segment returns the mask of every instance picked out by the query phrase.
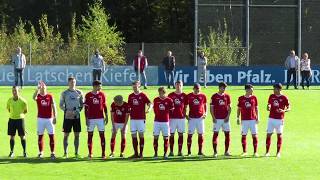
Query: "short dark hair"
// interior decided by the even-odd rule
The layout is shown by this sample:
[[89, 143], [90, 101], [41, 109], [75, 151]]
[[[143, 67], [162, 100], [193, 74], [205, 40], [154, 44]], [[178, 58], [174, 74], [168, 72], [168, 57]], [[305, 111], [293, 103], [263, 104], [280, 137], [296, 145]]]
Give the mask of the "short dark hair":
[[119, 103], [123, 102], [123, 97], [120, 95], [118, 95], [114, 97], [114, 101], [116, 102], [120, 102]]
[[19, 90], [19, 86], [14, 86], [16, 85], [12, 86], [12, 89], [15, 89]]
[[218, 86], [219, 88], [222, 87], [226, 88], [227, 86], [228, 85], [224, 82], [219, 82]]
[[140, 84], [140, 81], [138, 80], [135, 81], [134, 82], [133, 80], [132, 85], [139, 84]]
[[281, 90], [282, 88], [282, 84], [280, 83], [275, 83], [273, 86], [273, 87]]
[[253, 88], [253, 85], [251, 84], [246, 84], [245, 86], [245, 90]]
[[165, 93], [166, 93], [166, 91], [165, 87], [162, 86], [158, 88], [158, 92], [162, 92], [161, 91]]
[[68, 82], [73, 81], [71, 80], [75, 80], [75, 78], [71, 76], [72, 77], [68, 77]]
[[92, 84], [92, 86], [97, 86], [102, 84], [101, 81], [97, 80], [94, 80]]
[[175, 84], [182, 84], [184, 83], [180, 80], [177, 80]]

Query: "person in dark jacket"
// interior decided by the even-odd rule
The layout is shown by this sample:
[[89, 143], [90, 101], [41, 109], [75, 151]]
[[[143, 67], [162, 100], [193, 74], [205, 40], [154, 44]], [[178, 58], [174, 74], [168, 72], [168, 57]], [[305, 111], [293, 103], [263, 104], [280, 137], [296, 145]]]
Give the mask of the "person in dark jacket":
[[166, 79], [167, 84], [169, 89], [170, 89], [171, 84], [172, 85], [174, 89], [174, 78], [175, 62], [175, 57], [173, 56], [171, 51], [168, 51], [167, 54], [166, 58], [165, 56], [162, 63], [165, 69]]
[[148, 62], [146, 56], [144, 56], [142, 50], [139, 50], [137, 55], [133, 60], [133, 67], [136, 73], [137, 79], [137, 80], [142, 81], [140, 80], [140, 76], [142, 77], [143, 81], [144, 89], [147, 89], [147, 79], [145, 71], [148, 66]]

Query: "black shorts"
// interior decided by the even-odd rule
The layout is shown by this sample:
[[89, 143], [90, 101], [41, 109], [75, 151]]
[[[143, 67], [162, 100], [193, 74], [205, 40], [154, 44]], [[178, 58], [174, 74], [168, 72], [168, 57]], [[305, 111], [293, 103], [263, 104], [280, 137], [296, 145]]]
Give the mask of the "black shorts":
[[68, 133], [70, 133], [73, 128], [73, 132], [81, 132], [81, 126], [80, 119], [64, 119], [63, 126], [63, 132]]
[[18, 135], [21, 136], [25, 136], [25, 132], [24, 119], [9, 119], [8, 124], [8, 135], [13, 136], [17, 135], [16, 134], [16, 131], [18, 131]]

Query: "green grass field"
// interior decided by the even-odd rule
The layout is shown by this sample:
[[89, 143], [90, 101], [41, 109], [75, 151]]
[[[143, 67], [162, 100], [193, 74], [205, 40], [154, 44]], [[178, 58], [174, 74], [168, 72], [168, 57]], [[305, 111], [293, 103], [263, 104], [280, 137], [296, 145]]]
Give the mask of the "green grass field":
[[[271, 152], [273, 156], [268, 158], [263, 157], [257, 158], [243, 158], [239, 157], [242, 151], [240, 137], [240, 127], [236, 123], [236, 108], [237, 98], [244, 93], [243, 87], [228, 87], [228, 93], [232, 96], [231, 137], [231, 145], [230, 149], [233, 156], [227, 159], [222, 156], [224, 149], [224, 138], [221, 132], [219, 139], [219, 156], [217, 160], [212, 157], [212, 118], [206, 117], [206, 129], [204, 145], [204, 152], [207, 156], [203, 158], [197, 157], [197, 140], [195, 135], [193, 141], [193, 157], [171, 158], [167, 160], [153, 160], [153, 138], [152, 134], [153, 124], [153, 113], [147, 115], [145, 141], [145, 158], [141, 160], [114, 158], [100, 161], [100, 143], [97, 131], [94, 136], [94, 159], [89, 161], [86, 157], [88, 153], [86, 142], [87, 136], [84, 118], [82, 121], [82, 131], [80, 141], [80, 154], [85, 158], [77, 159], [72, 158], [66, 159], [61, 158], [63, 153], [62, 113], [59, 109], [56, 130], [56, 154], [58, 158], [54, 161], [48, 158], [36, 159], [38, 152], [36, 126], [36, 104], [31, 99], [35, 87], [27, 87], [22, 90], [22, 96], [27, 99], [29, 106], [29, 112], [26, 117], [27, 145], [28, 159], [23, 159], [20, 141], [16, 136], [15, 159], [8, 159], [9, 147], [9, 138], [6, 134], [7, 128], [8, 114], [5, 107], [7, 100], [11, 95], [11, 87], [0, 87], [1, 95], [0, 102], [1, 106], [0, 111], [0, 179], [54, 179], [58, 178], [71, 179], [126, 179], [203, 179], [208, 178], [213, 179], [319, 179], [320, 165], [320, 127], [319, 123], [320, 117], [319, 109], [320, 89], [314, 88], [308, 91], [298, 90], [284, 90], [284, 94], [288, 96], [291, 103], [292, 111], [286, 114], [285, 123], [282, 157], [278, 159], [274, 157], [276, 149], [276, 135], [272, 139]], [[268, 114], [266, 107], [268, 97], [272, 91], [271, 87], [257, 87], [254, 94], [258, 97], [260, 114], [259, 135], [258, 153], [263, 156], [265, 152], [265, 133]], [[104, 91], [107, 95], [109, 108], [114, 95], [122, 94], [126, 98], [131, 91], [131, 87], [104, 87]], [[48, 91], [53, 94], [57, 103], [65, 87], [49, 87]], [[109, 144], [111, 127], [109, 123], [106, 128], [106, 134], [107, 156], [110, 152]], [[131, 137], [128, 132], [127, 141], [126, 156], [132, 155]], [[150, 87], [146, 92], [152, 100], [157, 95], [157, 87]], [[45, 156], [50, 157], [48, 136], [45, 136]], [[208, 98], [216, 91], [217, 87], [210, 87], [204, 91]], [[251, 156], [253, 150], [251, 137], [247, 136], [248, 152]], [[69, 137], [69, 154], [73, 156], [73, 136]], [[116, 155], [119, 156], [120, 144], [119, 133], [116, 143]], [[159, 154], [161, 155], [163, 151], [162, 145], [163, 141], [159, 140]], [[79, 88], [85, 93], [91, 90], [89, 86]], [[184, 153], [186, 153], [186, 135], [183, 146]], [[185, 87], [185, 92], [191, 92], [191, 87]], [[175, 153], [177, 153], [177, 145], [175, 145]]]

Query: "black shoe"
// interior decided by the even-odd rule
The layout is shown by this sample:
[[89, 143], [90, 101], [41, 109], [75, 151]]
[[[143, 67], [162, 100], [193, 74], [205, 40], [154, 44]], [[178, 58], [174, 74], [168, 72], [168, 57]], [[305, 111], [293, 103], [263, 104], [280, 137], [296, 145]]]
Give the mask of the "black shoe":
[[27, 158], [28, 157], [26, 152], [24, 152], [23, 155], [24, 158]]
[[8, 156], [9, 158], [13, 158], [14, 157], [14, 153], [11, 151]]
[[147, 86], [144, 86], [144, 89], [147, 89]]

